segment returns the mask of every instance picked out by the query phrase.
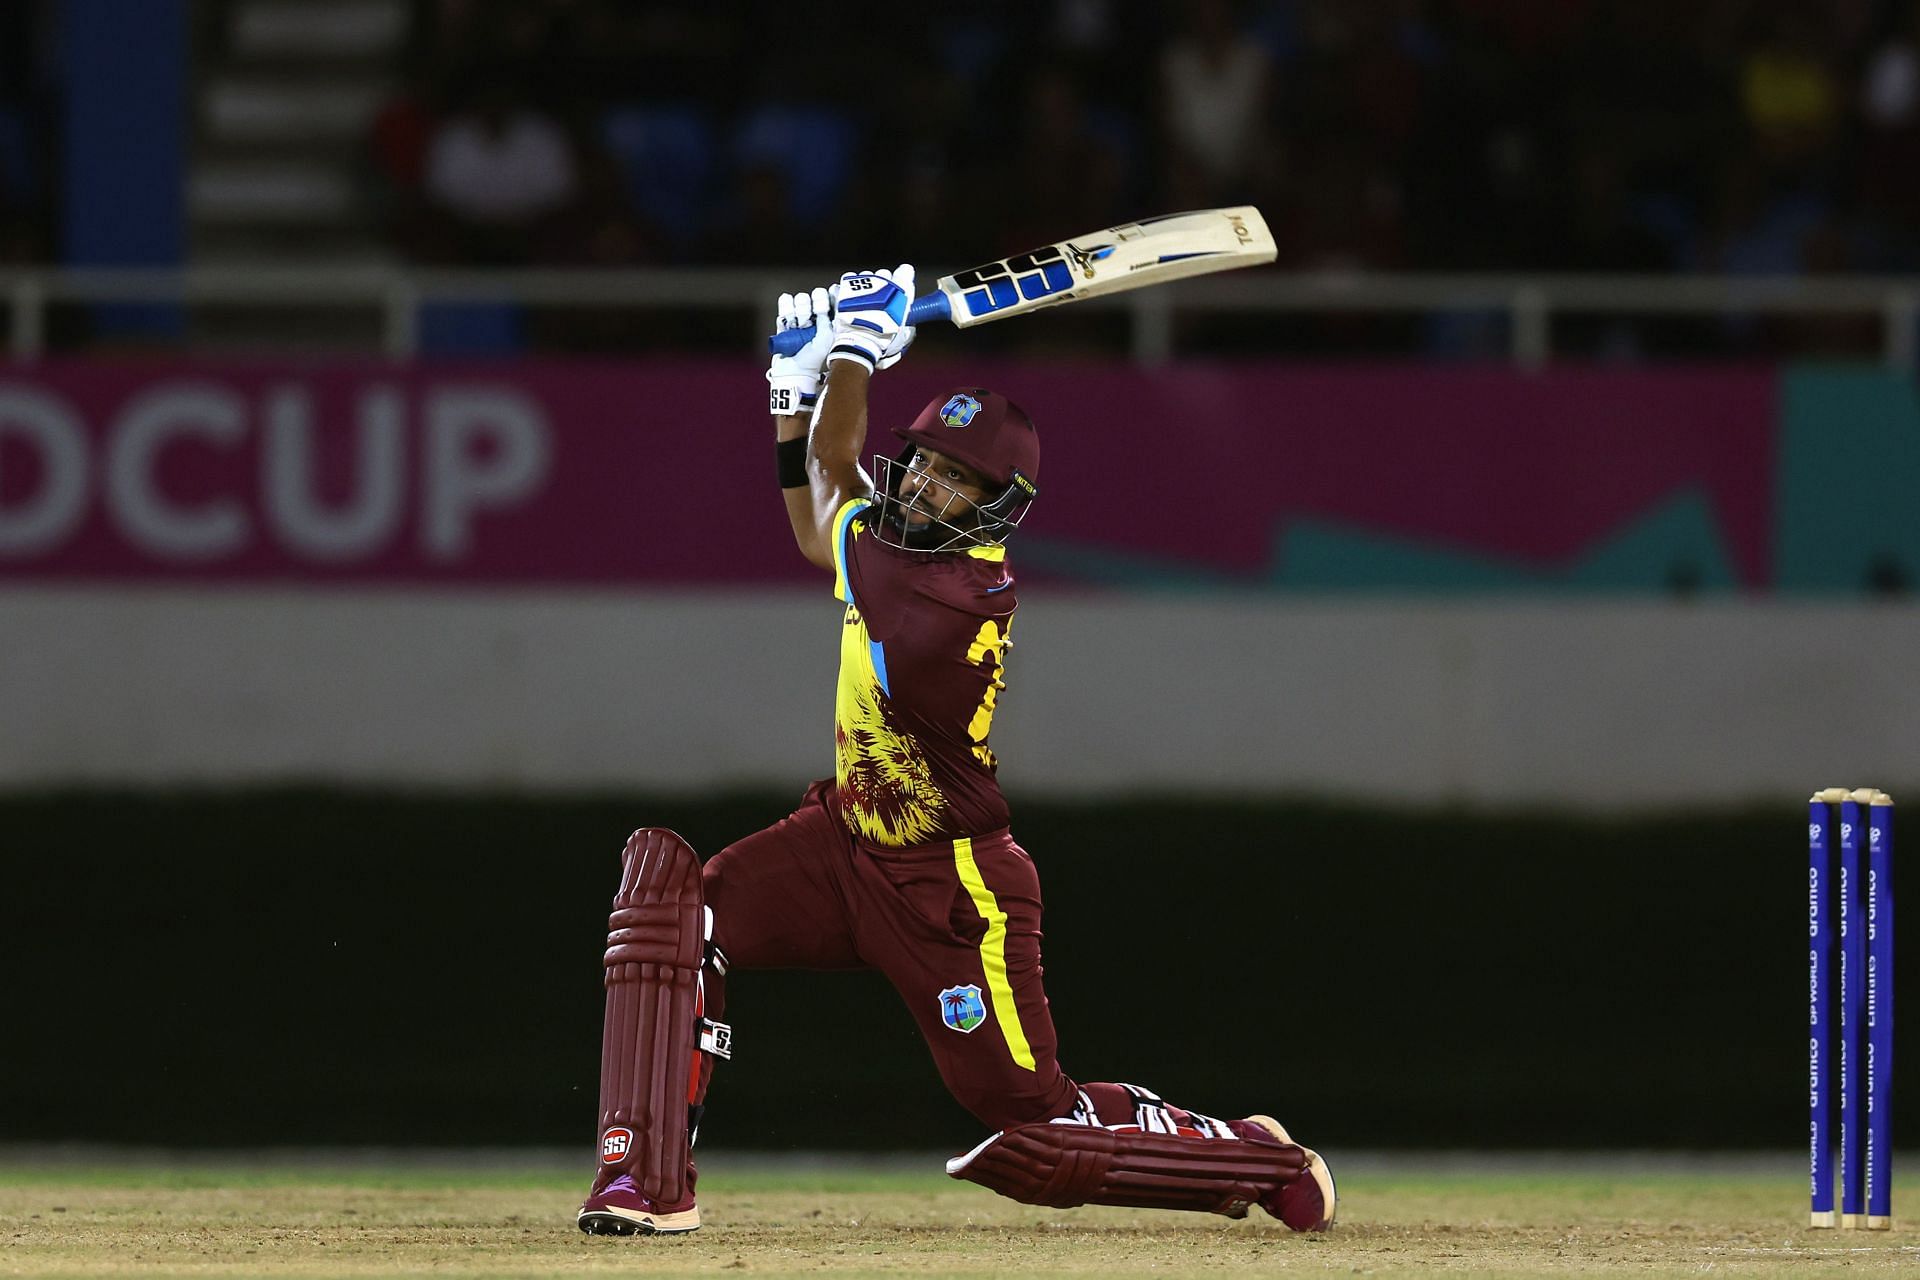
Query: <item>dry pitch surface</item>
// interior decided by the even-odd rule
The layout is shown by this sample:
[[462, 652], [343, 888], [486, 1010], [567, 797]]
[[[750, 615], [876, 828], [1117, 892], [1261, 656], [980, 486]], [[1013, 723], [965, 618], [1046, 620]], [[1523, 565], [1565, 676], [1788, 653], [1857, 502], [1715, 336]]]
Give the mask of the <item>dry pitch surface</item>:
[[[1257, 1211], [1246, 1222], [1109, 1209], [1052, 1210], [1023, 1207], [939, 1175], [937, 1159], [826, 1163], [711, 1154], [700, 1191], [706, 1227], [692, 1236], [656, 1239], [583, 1237], [571, 1224], [582, 1181], [570, 1165], [539, 1157], [299, 1156], [102, 1160], [97, 1153], [0, 1152], [0, 1275], [567, 1276], [592, 1274], [993, 1276], [1047, 1272], [1094, 1276], [1443, 1271], [1473, 1274], [1698, 1273], [1787, 1276], [1920, 1272], [1920, 1230], [1898, 1225], [1891, 1234], [1807, 1230], [1803, 1175], [1790, 1157], [1756, 1160], [1351, 1158], [1341, 1162], [1341, 1222], [1329, 1236], [1296, 1236]], [[1897, 1197], [1920, 1212], [1920, 1182], [1906, 1180]]]

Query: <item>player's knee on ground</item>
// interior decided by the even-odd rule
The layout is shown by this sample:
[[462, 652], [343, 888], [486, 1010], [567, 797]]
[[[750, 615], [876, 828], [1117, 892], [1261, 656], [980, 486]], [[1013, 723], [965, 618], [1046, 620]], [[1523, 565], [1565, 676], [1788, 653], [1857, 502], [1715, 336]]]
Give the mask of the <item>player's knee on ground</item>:
[[997, 1134], [946, 1164], [950, 1176], [976, 1182], [1018, 1202], [1064, 1208], [1092, 1204], [1198, 1211], [1242, 1218], [1250, 1205], [1274, 1199], [1306, 1170], [1308, 1154], [1296, 1145], [1142, 1132], [1130, 1126], [1117, 1129], [1095, 1124], [1025, 1124]]
[[1005, 1129], [947, 1164], [949, 1175], [976, 1182], [1020, 1202], [1068, 1208], [1085, 1203], [1204, 1211], [1240, 1218], [1255, 1202], [1295, 1230], [1325, 1231], [1334, 1221], [1338, 1196], [1324, 1160], [1297, 1144], [1270, 1116], [1225, 1121], [1174, 1106], [1138, 1085], [1094, 1082], [1077, 1090], [1071, 1113], [1051, 1123], [1031, 1123]]

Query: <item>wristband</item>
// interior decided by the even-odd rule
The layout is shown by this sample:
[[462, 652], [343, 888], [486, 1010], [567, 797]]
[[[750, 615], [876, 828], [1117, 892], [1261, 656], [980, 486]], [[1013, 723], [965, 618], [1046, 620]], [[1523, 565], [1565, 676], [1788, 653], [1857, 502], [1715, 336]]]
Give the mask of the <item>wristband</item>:
[[807, 487], [810, 483], [807, 471], [807, 437], [801, 437], [777, 442], [776, 449], [779, 483], [782, 490]]
[[827, 355], [827, 364], [846, 361], [854, 363], [866, 369], [869, 374], [874, 373], [879, 362], [885, 352], [886, 340], [872, 341], [867, 339], [865, 335], [846, 332], [836, 332], [836, 342]]
[[876, 358], [869, 352], [861, 348], [849, 345], [834, 348], [827, 357], [828, 363], [847, 362], [853, 363], [864, 369], [870, 374], [876, 372], [877, 367]]
[[784, 385], [769, 385], [769, 412], [775, 416], [787, 416], [811, 412], [817, 399], [817, 391], [807, 391], [802, 386]]

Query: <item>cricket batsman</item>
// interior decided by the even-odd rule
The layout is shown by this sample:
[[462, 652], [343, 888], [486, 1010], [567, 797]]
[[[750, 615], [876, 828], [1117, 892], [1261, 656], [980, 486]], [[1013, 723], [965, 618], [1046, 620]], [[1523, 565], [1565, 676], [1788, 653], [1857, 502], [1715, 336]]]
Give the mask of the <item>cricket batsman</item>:
[[779, 297], [775, 331], [813, 327], [814, 336], [792, 356], [776, 356], [768, 373], [780, 485], [799, 551], [831, 579], [842, 610], [833, 778], [813, 783], [796, 813], [701, 862], [688, 844], [666, 829], [639, 829], [627, 843], [609, 925], [597, 1175], [576, 1220], [584, 1232], [622, 1234], [686, 1233], [700, 1226], [691, 1151], [715, 1060], [731, 1056], [731, 1031], [722, 1021], [725, 977], [734, 969], [879, 969], [902, 995], [951, 1093], [991, 1135], [946, 1163], [948, 1172], [1025, 1203], [1067, 1207], [1090, 1203], [1205, 1211], [1243, 1218], [1254, 1203], [1298, 1231], [1325, 1231], [1335, 1219], [1336, 1186], [1324, 1161], [1268, 1116], [1223, 1120], [1183, 1109], [1134, 1084], [1078, 1082], [1063, 1072], [1041, 976], [1041, 888], [1034, 863], [1013, 837], [988, 738], [1004, 682], [1017, 589], [1005, 545], [1038, 494], [1040, 443], [1031, 419], [1001, 393], [967, 386], [935, 398], [899, 436], [903, 449], [863, 470], [870, 379], [899, 361], [912, 341], [913, 267], [846, 274], [834, 286]]

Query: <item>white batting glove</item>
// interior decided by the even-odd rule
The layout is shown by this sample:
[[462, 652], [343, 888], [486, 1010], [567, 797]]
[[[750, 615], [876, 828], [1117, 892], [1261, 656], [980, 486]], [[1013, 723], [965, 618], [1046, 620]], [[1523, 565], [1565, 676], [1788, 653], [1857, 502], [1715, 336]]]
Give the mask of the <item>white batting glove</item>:
[[775, 333], [813, 326], [814, 336], [792, 356], [773, 355], [766, 377], [769, 384], [769, 413], [780, 416], [811, 412], [818, 398], [825, 361], [833, 343], [833, 334], [828, 319], [830, 312], [829, 291], [822, 286], [809, 291], [780, 295], [777, 305]]
[[896, 365], [916, 336], [916, 328], [906, 323], [907, 312], [913, 300], [915, 270], [910, 264], [903, 264], [891, 271], [855, 272], [843, 275], [834, 289], [833, 343], [827, 358], [829, 362], [847, 360], [859, 363], [871, 371]]

